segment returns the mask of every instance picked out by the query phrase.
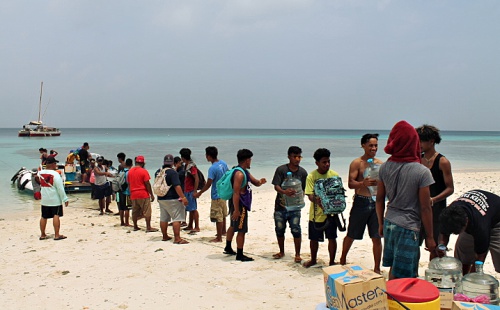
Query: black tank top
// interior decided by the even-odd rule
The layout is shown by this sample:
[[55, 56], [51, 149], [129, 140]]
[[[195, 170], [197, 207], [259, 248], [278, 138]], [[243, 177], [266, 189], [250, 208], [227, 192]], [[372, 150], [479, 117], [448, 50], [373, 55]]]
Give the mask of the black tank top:
[[[439, 164], [440, 160], [443, 155], [439, 153], [436, 157], [430, 170], [435, 182], [434, 184], [430, 185], [430, 193], [431, 197], [434, 197], [446, 189], [446, 185], [444, 179], [443, 172], [439, 168]], [[439, 207], [446, 207], [446, 199], [443, 200], [435, 203], [434, 207], [438, 206]]]

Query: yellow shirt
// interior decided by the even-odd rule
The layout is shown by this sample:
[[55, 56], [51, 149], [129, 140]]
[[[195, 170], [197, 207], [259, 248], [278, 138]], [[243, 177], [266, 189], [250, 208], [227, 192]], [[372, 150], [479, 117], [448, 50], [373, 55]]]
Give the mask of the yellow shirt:
[[[337, 172], [330, 170], [324, 174], [320, 174], [316, 169], [307, 175], [305, 193], [307, 195], [314, 194], [314, 185], [317, 179], [325, 179], [330, 178], [335, 176], [339, 176]], [[312, 201], [310, 205], [309, 220], [312, 221], [319, 222], [323, 222], [328, 218], [324, 215], [323, 210], [319, 205], [315, 207]]]

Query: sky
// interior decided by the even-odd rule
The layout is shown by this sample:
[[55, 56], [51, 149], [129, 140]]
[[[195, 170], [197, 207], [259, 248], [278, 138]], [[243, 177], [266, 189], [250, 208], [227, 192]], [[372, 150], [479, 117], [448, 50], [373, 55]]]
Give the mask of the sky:
[[140, 1], [118, 0], [95, 1], [65, 0], [8, 0], [0, 2], [0, 101], [3, 111], [0, 115], [0, 128], [18, 128], [37, 117], [41, 80], [44, 84], [42, 102], [43, 121], [48, 125], [63, 128], [281, 128], [316, 129], [390, 129], [397, 121], [405, 119], [416, 127], [427, 122], [444, 130], [477, 130], [500, 131], [500, 1], [492, 0], [477, 1], [453, 0], [448, 1], [332, 0], [224, 0]]

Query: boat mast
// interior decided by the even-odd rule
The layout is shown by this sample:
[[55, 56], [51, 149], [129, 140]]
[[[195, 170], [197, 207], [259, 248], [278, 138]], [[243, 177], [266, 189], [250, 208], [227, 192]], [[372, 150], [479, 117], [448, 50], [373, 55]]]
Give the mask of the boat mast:
[[43, 80], [41, 83], [40, 97], [39, 104], [38, 122], [41, 122], [41, 112], [42, 94], [43, 84]]

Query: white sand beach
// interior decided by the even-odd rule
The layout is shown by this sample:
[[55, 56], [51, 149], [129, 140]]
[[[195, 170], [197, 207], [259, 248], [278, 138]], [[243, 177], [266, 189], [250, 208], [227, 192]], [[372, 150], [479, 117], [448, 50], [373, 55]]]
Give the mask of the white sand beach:
[[[80, 196], [70, 196], [70, 206], [65, 209], [62, 219], [61, 233], [67, 236], [65, 240], [53, 241], [52, 220], [47, 225], [48, 240], [39, 240], [39, 211], [34, 211], [0, 215], [1, 231], [0, 246], [1, 250], [0, 303], [5, 309], [46, 309], [50, 308], [87, 309], [171, 309], [175, 307], [197, 309], [312, 309], [325, 300], [321, 267], [328, 263], [327, 244], [320, 244], [319, 255], [320, 262], [317, 266], [307, 269], [293, 262], [293, 245], [291, 235], [287, 228], [286, 257], [277, 261], [271, 257], [278, 249], [274, 231], [273, 208], [275, 192], [268, 183], [261, 188], [254, 188], [254, 203], [249, 218], [249, 232], [246, 239], [245, 252], [256, 261], [242, 263], [222, 253], [223, 243], [209, 243], [215, 233], [215, 225], [209, 221], [209, 193], [205, 193], [198, 201], [202, 231], [195, 235], [182, 234], [190, 243], [186, 245], [176, 245], [171, 241], [161, 242], [161, 233], [147, 233], [143, 230], [137, 232], [119, 226], [119, 217], [111, 215], [98, 216], [97, 202]], [[450, 201], [469, 189], [483, 189], [500, 194], [500, 172], [454, 172], [455, 192]], [[370, 240], [366, 231], [364, 240], [354, 242], [348, 257], [348, 262], [360, 264], [372, 269], [373, 263]], [[309, 259], [309, 244], [307, 236], [308, 207], [302, 211], [302, 259]], [[422, 276], [427, 265], [428, 254], [423, 249], [419, 272]], [[153, 226], [159, 228], [159, 211], [155, 201], [153, 211]], [[340, 259], [341, 245], [345, 233], [339, 233], [336, 261]], [[485, 262], [485, 271], [496, 276], [490, 258]], [[348, 201], [350, 206], [353, 191], [348, 190]], [[455, 237], [448, 247], [453, 248]], [[113, 202], [111, 210], [118, 210]], [[349, 208], [344, 214], [347, 219]], [[145, 227], [142, 219], [140, 226]]]

